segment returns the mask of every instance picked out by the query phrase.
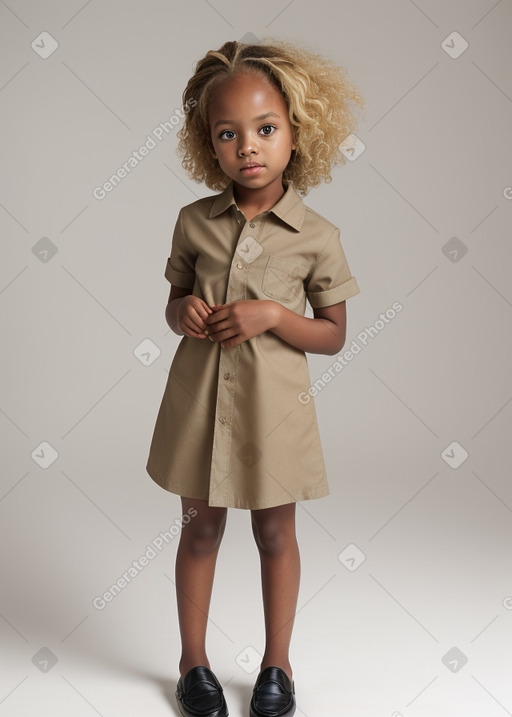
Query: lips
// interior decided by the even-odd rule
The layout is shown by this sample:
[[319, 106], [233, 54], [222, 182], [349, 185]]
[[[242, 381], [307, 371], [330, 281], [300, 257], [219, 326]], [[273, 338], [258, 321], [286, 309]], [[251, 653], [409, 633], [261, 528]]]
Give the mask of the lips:
[[255, 172], [263, 168], [263, 165], [262, 165], [258, 163], [253, 162], [245, 164], [240, 171]]

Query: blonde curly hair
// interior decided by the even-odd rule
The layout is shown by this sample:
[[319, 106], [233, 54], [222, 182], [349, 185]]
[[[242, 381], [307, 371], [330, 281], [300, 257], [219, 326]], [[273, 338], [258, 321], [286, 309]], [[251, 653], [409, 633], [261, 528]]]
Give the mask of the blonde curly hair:
[[183, 105], [186, 110], [184, 125], [178, 133], [178, 152], [182, 159], [182, 165], [193, 180], [204, 183], [213, 190], [224, 190], [230, 181], [213, 155], [208, 115], [208, 106], [214, 87], [229, 77], [244, 72], [255, 73], [267, 79], [282, 93], [288, 108], [289, 118], [296, 147], [283, 174], [283, 181], [292, 184], [299, 193], [306, 194], [309, 188], [332, 180], [330, 170], [336, 164], [346, 164], [346, 159], [338, 147], [349, 134], [353, 133], [358, 123], [358, 118], [351, 103], [365, 109], [366, 103], [355, 85], [347, 79], [347, 71], [330, 60], [287, 41], [273, 39], [256, 44], [246, 44], [235, 41], [227, 42], [217, 51], [209, 51], [198, 63], [183, 93]]

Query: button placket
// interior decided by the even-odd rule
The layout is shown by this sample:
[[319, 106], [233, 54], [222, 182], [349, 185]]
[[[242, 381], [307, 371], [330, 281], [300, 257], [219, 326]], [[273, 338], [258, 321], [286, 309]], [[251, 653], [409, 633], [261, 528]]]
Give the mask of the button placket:
[[[236, 368], [240, 346], [224, 348], [217, 344], [220, 353], [218, 371], [216, 409], [214, 427], [213, 446], [210, 477], [209, 501], [211, 505], [222, 505], [226, 498], [229, 486], [226, 477], [229, 471], [233, 408], [236, 390]], [[246, 276], [245, 265], [234, 250], [228, 280], [225, 303], [243, 299], [246, 293], [245, 288]], [[244, 239], [245, 225], [238, 238], [237, 247]]]
[[[224, 505], [229, 489], [229, 482], [227, 478], [230, 468], [233, 411], [237, 385], [237, 365], [240, 353], [240, 345], [229, 348], [222, 348], [219, 344], [215, 344], [220, 352], [217, 385], [217, 395], [210, 477], [209, 505]], [[250, 264], [263, 250], [256, 239], [261, 233], [263, 222], [246, 222], [241, 231], [233, 255], [228, 280], [225, 303], [242, 300], [247, 296], [247, 283]], [[238, 250], [240, 246], [248, 248], [241, 256]], [[237, 222], [241, 219], [237, 214]], [[247, 261], [243, 258], [246, 253]]]

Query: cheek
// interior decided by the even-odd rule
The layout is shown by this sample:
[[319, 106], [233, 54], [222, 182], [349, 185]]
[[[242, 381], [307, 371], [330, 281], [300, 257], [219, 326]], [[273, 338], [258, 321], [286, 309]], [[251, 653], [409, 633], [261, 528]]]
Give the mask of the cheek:
[[209, 147], [210, 145], [210, 150], [212, 154], [217, 159], [219, 155], [223, 155], [224, 145], [218, 141], [218, 139], [210, 135]]
[[293, 134], [291, 130], [291, 128], [286, 134], [286, 136], [282, 135], [282, 144], [283, 150], [293, 149], [295, 146]]

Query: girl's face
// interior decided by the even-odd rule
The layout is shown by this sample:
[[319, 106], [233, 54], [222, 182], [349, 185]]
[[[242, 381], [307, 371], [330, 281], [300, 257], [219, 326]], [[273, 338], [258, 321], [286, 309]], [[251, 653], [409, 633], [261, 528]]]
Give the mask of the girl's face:
[[288, 116], [288, 109], [282, 94], [268, 81], [253, 73], [249, 74], [244, 73], [235, 75], [223, 81], [213, 90], [209, 105], [209, 122], [214, 155], [224, 173], [237, 184], [248, 189], [278, 188], [282, 193], [282, 175], [296, 146], [293, 141], [292, 129]]

